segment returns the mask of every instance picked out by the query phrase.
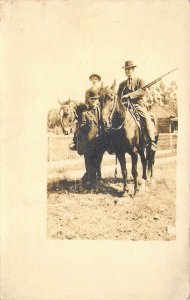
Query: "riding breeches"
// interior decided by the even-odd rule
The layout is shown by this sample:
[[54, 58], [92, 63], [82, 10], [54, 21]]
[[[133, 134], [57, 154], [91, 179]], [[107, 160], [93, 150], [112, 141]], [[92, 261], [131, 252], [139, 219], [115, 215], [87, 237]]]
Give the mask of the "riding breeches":
[[137, 103], [133, 104], [139, 114], [140, 117], [143, 125], [145, 128], [145, 129], [151, 140], [151, 141], [155, 141], [155, 135], [157, 131], [155, 126], [146, 108], [142, 106]]

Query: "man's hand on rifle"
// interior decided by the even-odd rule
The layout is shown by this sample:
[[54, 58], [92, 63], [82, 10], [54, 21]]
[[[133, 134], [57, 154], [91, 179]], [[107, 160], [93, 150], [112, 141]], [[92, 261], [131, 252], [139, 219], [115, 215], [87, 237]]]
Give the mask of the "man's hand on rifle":
[[123, 95], [122, 100], [122, 102], [126, 102], [127, 100], [140, 99], [145, 95], [145, 91], [143, 89], [139, 89], [136, 91], [132, 92], [125, 95]]

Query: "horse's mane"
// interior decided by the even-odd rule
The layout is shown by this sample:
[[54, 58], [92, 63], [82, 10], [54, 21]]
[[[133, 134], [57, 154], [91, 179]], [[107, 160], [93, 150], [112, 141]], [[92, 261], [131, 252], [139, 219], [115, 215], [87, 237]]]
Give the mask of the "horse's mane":
[[125, 116], [126, 112], [126, 108], [125, 107], [122, 103], [121, 99], [117, 96], [117, 100], [118, 108], [121, 113], [122, 116]]

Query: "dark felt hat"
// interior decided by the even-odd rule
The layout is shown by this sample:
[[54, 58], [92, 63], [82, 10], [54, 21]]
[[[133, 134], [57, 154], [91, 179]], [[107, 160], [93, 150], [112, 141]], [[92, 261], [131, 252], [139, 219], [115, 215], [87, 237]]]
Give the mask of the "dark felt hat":
[[93, 74], [89, 76], [89, 80], [93, 79], [91, 78], [93, 77], [97, 77], [100, 82], [101, 80], [101, 76], [97, 74], [93, 73]]
[[134, 68], [138, 66], [132, 61], [126, 61], [125, 64], [126, 65], [121, 68], [127, 69], [130, 68]]

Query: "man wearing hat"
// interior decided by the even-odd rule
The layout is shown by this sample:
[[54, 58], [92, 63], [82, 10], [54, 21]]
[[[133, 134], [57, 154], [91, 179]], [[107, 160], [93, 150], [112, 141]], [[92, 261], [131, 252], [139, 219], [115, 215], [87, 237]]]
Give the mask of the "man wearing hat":
[[129, 95], [129, 99], [133, 104], [139, 114], [140, 117], [143, 125], [148, 134], [151, 141], [151, 147], [153, 151], [156, 151], [156, 148], [155, 135], [157, 131], [145, 106], [144, 105], [143, 100], [144, 92], [141, 88], [145, 85], [143, 80], [134, 76], [134, 72], [137, 65], [132, 61], [126, 61], [124, 66], [122, 67], [125, 69], [125, 73], [128, 79], [120, 83], [117, 94], [121, 101], [124, 96], [127, 97], [127, 94], [131, 93], [133, 94]]
[[100, 107], [99, 98], [100, 96], [98, 92], [93, 90], [90, 90], [88, 93], [88, 103], [87, 105], [88, 109], [84, 112], [82, 114], [82, 120], [80, 126], [81, 127], [87, 123], [89, 120], [91, 124], [93, 122], [99, 129], [100, 127]]
[[87, 91], [86, 89], [85, 96], [85, 104], [89, 105], [88, 104], [88, 100], [90, 99], [89, 93], [94, 92], [95, 94], [99, 94], [100, 95], [102, 88], [101, 84], [100, 86], [101, 80], [101, 76], [97, 74], [93, 73], [93, 74], [89, 76], [89, 80], [91, 81], [92, 85]]
[[82, 118], [80, 124], [78, 124], [78, 126], [77, 133], [76, 131], [73, 138], [73, 142], [69, 147], [71, 151], [79, 150], [77, 148], [77, 134], [84, 125], [88, 124], [91, 126], [95, 126], [98, 130], [99, 133], [101, 129], [100, 126], [100, 113], [99, 96], [98, 89], [94, 90], [93, 89], [89, 89], [86, 93], [86, 102], [87, 110], [82, 113]]

